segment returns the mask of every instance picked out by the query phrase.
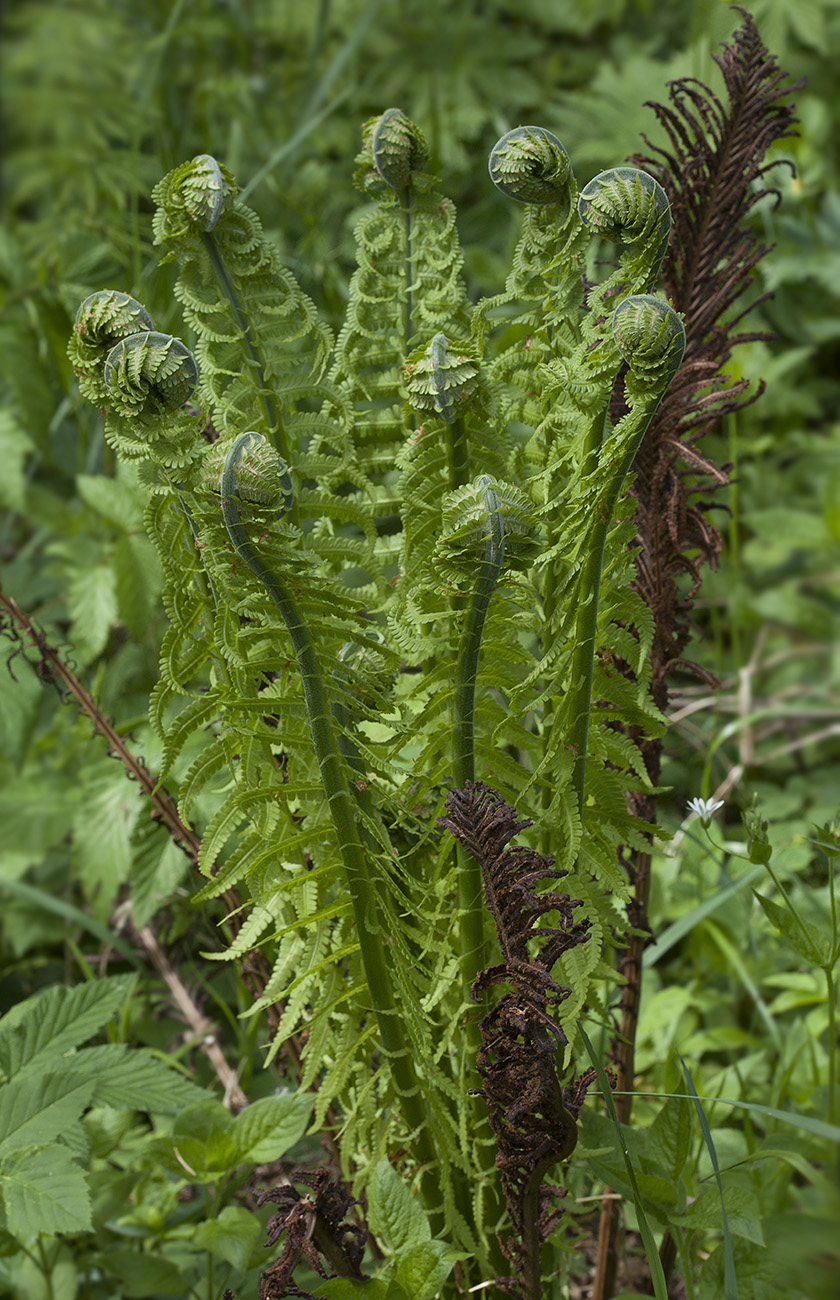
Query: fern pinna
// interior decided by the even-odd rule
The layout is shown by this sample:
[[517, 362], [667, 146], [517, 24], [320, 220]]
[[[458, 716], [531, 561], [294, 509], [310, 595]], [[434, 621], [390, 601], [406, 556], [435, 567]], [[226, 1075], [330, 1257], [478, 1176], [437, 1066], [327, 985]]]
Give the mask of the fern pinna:
[[[375, 200], [356, 225], [359, 264], [336, 345], [236, 191], [230, 172], [206, 154], [174, 170], [156, 188], [155, 236], [179, 269], [176, 293], [197, 343], [195, 359], [182, 342], [156, 332], [142, 305], [112, 289], [82, 303], [70, 350], [84, 393], [106, 410], [106, 436], [117, 454], [137, 462], [150, 494], [146, 523], [164, 564], [169, 621], [152, 708], [167, 779], [186, 746], [194, 758], [180, 779], [181, 815], [205, 818], [200, 865], [207, 878], [196, 901], [245, 888], [251, 906], [229, 955], [263, 944], [273, 962], [272, 978], [253, 1012], [279, 1002], [283, 1017], [270, 1053], [304, 1030], [301, 1085], [318, 1084], [315, 1125], [337, 1105], [358, 1186], [383, 1152], [402, 1148], [435, 1221], [485, 1276], [491, 1268], [494, 1140], [475, 1090], [480, 1012], [469, 999], [481, 971], [498, 963], [497, 936], [483, 903], [480, 864], [437, 825], [451, 790], [480, 779], [530, 818], [590, 920], [587, 944], [558, 944], [555, 974], [565, 991], [557, 1016], [562, 1051], [585, 999], [596, 999], [605, 938], [624, 893], [616, 849], [640, 839], [623, 796], [647, 777], [619, 722], [655, 732], [661, 721], [647, 694], [648, 613], [630, 591], [632, 533], [624, 487], [645, 427], [681, 360], [684, 336], [678, 315], [652, 292], [669, 231], [668, 205], [657, 182], [634, 168], [603, 172], [578, 193], [567, 153], [551, 133], [527, 125], [507, 134], [494, 149], [489, 172], [501, 191], [527, 207], [505, 292], [467, 308], [452, 204], [437, 192], [419, 130], [394, 108], [365, 126], [356, 183]], [[620, 262], [602, 284], [586, 284], [583, 262], [592, 236], [620, 244]], [[613, 426], [608, 409], [617, 383], [627, 413]], [[616, 654], [633, 666], [634, 681], [612, 669]]]

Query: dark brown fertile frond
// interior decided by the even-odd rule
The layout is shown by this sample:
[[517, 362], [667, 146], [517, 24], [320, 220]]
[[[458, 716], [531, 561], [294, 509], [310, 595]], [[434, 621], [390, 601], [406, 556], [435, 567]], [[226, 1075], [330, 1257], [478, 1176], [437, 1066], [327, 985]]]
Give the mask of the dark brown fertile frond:
[[[747, 222], [754, 206], [768, 191], [757, 184], [769, 168], [762, 162], [771, 144], [793, 134], [794, 108], [788, 97], [794, 88], [764, 46], [751, 16], [738, 6], [744, 22], [715, 60], [723, 75], [727, 97], [726, 105], [706, 86], [691, 77], [670, 83], [668, 105], [650, 104], [669, 138], [667, 147], [650, 146], [653, 156], [634, 156], [630, 161], [650, 171], [660, 182], [671, 200], [673, 224], [669, 251], [663, 267], [664, 289], [672, 305], [684, 315], [687, 343], [684, 364], [654, 416], [635, 464], [638, 532], [641, 548], [636, 586], [657, 621], [652, 663], [654, 696], [661, 708], [667, 703], [666, 674], [679, 660], [691, 634], [686, 615], [700, 582], [699, 563], [717, 564], [721, 537], [706, 517], [706, 504], [691, 500], [728, 483], [727, 467], [717, 467], [694, 445], [724, 417], [753, 401], [760, 391], [747, 393], [747, 380], [733, 381], [723, 372], [736, 344], [769, 336], [736, 330], [748, 307], [727, 321], [726, 315], [748, 287], [755, 267], [767, 251]], [[687, 598], [681, 600], [676, 578], [689, 572], [693, 585]]]
[[[510, 1278], [496, 1280], [499, 1289], [527, 1300], [541, 1296], [541, 1247], [561, 1216], [554, 1203], [565, 1195], [565, 1189], [542, 1183], [552, 1166], [569, 1158], [577, 1139], [576, 1121], [590, 1079], [586, 1075], [565, 1089], [560, 1086], [555, 1067], [558, 1045], [567, 1043], [564, 1032], [548, 1008], [562, 1002], [570, 993], [551, 978], [551, 970], [561, 954], [589, 939], [588, 918], [574, 919], [573, 912], [580, 902], [550, 889], [536, 892], [538, 882], [565, 877], [566, 871], [553, 869], [553, 859], [512, 841], [515, 835], [532, 824], [530, 819], [518, 819], [515, 809], [484, 783], [467, 782], [463, 790], [452, 790], [447, 798], [447, 815], [437, 823], [451, 832], [481, 865], [486, 901], [494, 920], [503, 960], [479, 972], [470, 991], [476, 1001], [492, 986], [505, 980], [513, 987], [480, 1021], [482, 1043], [476, 1058], [489, 1120], [498, 1148], [496, 1159], [513, 1232], [501, 1246], [513, 1266]], [[550, 913], [554, 924], [537, 924]]]

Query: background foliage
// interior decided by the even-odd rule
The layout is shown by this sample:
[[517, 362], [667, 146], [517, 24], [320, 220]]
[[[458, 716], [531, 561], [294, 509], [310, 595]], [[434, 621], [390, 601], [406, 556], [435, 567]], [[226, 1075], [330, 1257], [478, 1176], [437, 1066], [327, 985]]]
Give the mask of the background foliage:
[[[167, 169], [201, 151], [217, 154], [236, 174], [288, 264], [334, 324], [347, 298], [357, 197], [349, 182], [361, 121], [394, 103], [422, 126], [458, 215], [471, 297], [496, 289], [509, 259], [517, 216], [492, 201], [484, 158], [498, 135], [519, 122], [539, 122], [558, 134], [584, 176], [639, 150], [642, 130], [659, 139], [646, 99], [664, 100], [669, 78], [691, 74], [718, 88], [712, 54], [739, 16], [712, 0], [655, 7], [644, 0], [445, 4], [443, 0], [324, 0], [308, 5], [263, 2], [27, 3], [4, 9], [5, 219], [0, 242], [0, 509], [3, 587], [49, 631], [153, 772], [161, 759], [145, 717], [163, 625], [156, 560], [142, 528], [143, 491], [106, 449], [99, 420], [79, 399], [64, 348], [79, 300], [113, 283], [146, 302], [160, 329], [174, 328], [171, 269], [154, 266], [149, 191]], [[840, 723], [838, 644], [840, 212], [836, 134], [840, 9], [835, 0], [769, 1], [747, 5], [783, 69], [808, 81], [796, 97], [801, 137], [784, 145], [797, 174], [775, 173], [783, 203], [755, 213], [773, 253], [761, 264], [758, 288], [775, 294], [754, 315], [777, 339], [740, 348], [735, 372], [768, 382], [765, 395], [706, 442], [707, 452], [734, 467], [722, 562], [700, 591], [694, 654], [722, 683], [716, 691], [688, 680], [674, 698], [659, 811], [674, 833], [655, 861], [652, 925], [667, 936], [650, 955], [637, 1064], [645, 1092], [687, 1091], [672, 1049], [680, 1048], [698, 1093], [825, 1117], [826, 983], [779, 935], [744, 887], [716, 912], [708, 899], [744, 870], [731, 856], [746, 844], [740, 811], [757, 794], [771, 823], [776, 865], [794, 895], [826, 908], [826, 861], [809, 838], [836, 814]], [[91, 1030], [103, 1043], [141, 1045], [189, 1068], [196, 1083], [212, 1087], [216, 1076], [172, 997], [172, 970], [215, 1030], [249, 1100], [283, 1101], [283, 1066], [262, 1071], [258, 1021], [237, 1018], [251, 1000], [235, 969], [200, 957], [224, 945], [215, 927], [224, 913], [190, 907], [191, 870], [88, 724], [16, 654], [0, 678], [1, 1012], [33, 995], [135, 970], [135, 982]], [[230, 1135], [224, 1109], [206, 1099], [180, 1116], [90, 1094], [62, 1139], [85, 1175], [91, 1214], [73, 1226], [44, 1214], [29, 1257], [0, 1235], [0, 1287], [17, 1296], [109, 1295], [107, 1279], [147, 1261], [128, 1294], [220, 1295], [229, 1276], [244, 1297], [267, 1259], [249, 1213], [259, 1146]], [[744, 1162], [729, 1180], [732, 1213], [753, 1256], [738, 1278], [741, 1296], [831, 1295], [836, 1265], [824, 1227], [837, 1219], [837, 1192], [813, 1170], [835, 1168], [812, 1133], [771, 1123], [760, 1133], [729, 1106], [708, 1109], [720, 1164]], [[667, 1156], [699, 1195], [684, 1225], [712, 1250], [700, 1294], [717, 1294], [720, 1206], [698, 1135], [681, 1155], [682, 1113], [639, 1138], [638, 1159]], [[190, 1178], [164, 1154], [176, 1124], [218, 1163]], [[687, 797], [726, 797], [714, 851], [683, 814]], [[572, 1193], [589, 1195], [594, 1176], [621, 1190], [620, 1173], [591, 1157]], [[586, 1148], [606, 1146], [593, 1108]], [[161, 960], [135, 939], [150, 921]], [[643, 1126], [659, 1106], [641, 1102], [635, 1116]], [[291, 1116], [290, 1148], [307, 1123]]]

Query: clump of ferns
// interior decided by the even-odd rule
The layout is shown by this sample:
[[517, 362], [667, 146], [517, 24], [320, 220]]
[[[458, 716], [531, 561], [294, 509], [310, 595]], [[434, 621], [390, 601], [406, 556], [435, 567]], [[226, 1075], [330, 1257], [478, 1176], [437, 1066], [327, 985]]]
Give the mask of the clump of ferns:
[[[488, 1024], [491, 1033], [525, 1024], [539, 1064], [534, 1097], [553, 1088], [546, 1073], [554, 963], [569, 981], [562, 1020], [572, 1022], [589, 995], [614, 897], [622, 897], [614, 848], [638, 835], [622, 796], [641, 775], [636, 750], [609, 728], [615, 715], [655, 730], [660, 720], [646, 699], [645, 642], [633, 643], [637, 683], [610, 679], [598, 645], [622, 643], [621, 621], [645, 622], [629, 593], [625, 481], [648, 421], [680, 362], [684, 338], [677, 314], [650, 293], [667, 233], [667, 204], [652, 179], [632, 168], [602, 173], [579, 194], [564, 149], [541, 127], [517, 128], [494, 149], [490, 173], [528, 209], [505, 292], [467, 316], [453, 216], [424, 172], [416, 129], [395, 109], [366, 130], [364, 184], [378, 191], [378, 207], [359, 225], [360, 267], [332, 373], [322, 375], [327, 338], [312, 309], [235, 195], [229, 172], [203, 155], [160, 183], [155, 231], [180, 263], [178, 294], [198, 339], [199, 367], [182, 342], [157, 334], [139, 304], [108, 290], [83, 303], [70, 351], [84, 392], [107, 410], [106, 436], [118, 454], [137, 462], [151, 493], [147, 521], [165, 566], [168, 629], [152, 709], [167, 774], [191, 735], [212, 723], [216, 730], [182, 783], [182, 815], [215, 777], [229, 782], [202, 840], [203, 900], [246, 879], [253, 909], [231, 950], [236, 957], [261, 940], [275, 944], [275, 967], [255, 1010], [284, 999], [279, 1043], [305, 1025], [304, 1087], [321, 1074], [315, 1123], [336, 1098], [343, 1108], [346, 1150], [375, 1150], [394, 1134], [410, 1152], [437, 1231], [448, 1231], [488, 1270], [492, 1239], [482, 1213], [493, 1157], [487, 1121], [463, 1095], [477, 1059], [493, 1073], [476, 1015], [461, 1026], [467, 992], [492, 961], [493, 942], [477, 859], [434, 838], [434, 817], [449, 790], [485, 776], [535, 809], [540, 834], [586, 903], [592, 938], [569, 947], [576, 926], [553, 893], [530, 898], [530, 922], [553, 908], [563, 919], [564, 942], [547, 942], [537, 965], [510, 950], [529, 1015], [516, 1019], [510, 1002]], [[581, 253], [591, 227], [623, 245], [619, 267], [579, 311]], [[528, 1234], [531, 1276], [549, 1220], [531, 1175], [527, 1214], [516, 1164], [509, 1167], [512, 1222]], [[198, 398], [222, 436], [208, 447], [190, 397], [200, 370]], [[609, 396], [624, 361], [627, 414], [611, 425]], [[504, 1071], [520, 1059], [508, 1034]]]

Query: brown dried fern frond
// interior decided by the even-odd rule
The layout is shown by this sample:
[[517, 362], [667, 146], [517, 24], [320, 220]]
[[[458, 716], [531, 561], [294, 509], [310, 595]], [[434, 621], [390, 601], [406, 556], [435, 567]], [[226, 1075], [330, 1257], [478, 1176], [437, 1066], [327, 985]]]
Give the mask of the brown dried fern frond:
[[[695, 445], [725, 417], [757, 399], [764, 385], [749, 393], [747, 379], [732, 380], [724, 371], [737, 344], [772, 337], [759, 331], [738, 331], [739, 322], [768, 295], [759, 296], [729, 319], [725, 318], [750, 285], [756, 265], [768, 251], [748, 224], [752, 208], [769, 192], [760, 182], [772, 165], [763, 162], [770, 145], [794, 134], [794, 107], [787, 97], [802, 83], [786, 86], [787, 77], [763, 44], [752, 17], [738, 5], [744, 21], [716, 59], [726, 85], [726, 106], [706, 85], [690, 77], [669, 84], [669, 105], [650, 104], [669, 139], [666, 148], [647, 144], [652, 156], [634, 156], [630, 161], [650, 171], [660, 182], [671, 200], [673, 225], [669, 250], [663, 266], [664, 289], [671, 304], [685, 316], [687, 345], [684, 362], [652, 421], [635, 464], [639, 552], [635, 587], [655, 616], [656, 630], [653, 652], [653, 695], [660, 708], [667, 703], [666, 676], [675, 666], [687, 666], [682, 656], [693, 632], [687, 615], [701, 580], [700, 565], [718, 563], [721, 537], [708, 518], [708, 495], [728, 483], [728, 466], [718, 466]], [[676, 580], [685, 573], [692, 577], [689, 594], [681, 596]]]

